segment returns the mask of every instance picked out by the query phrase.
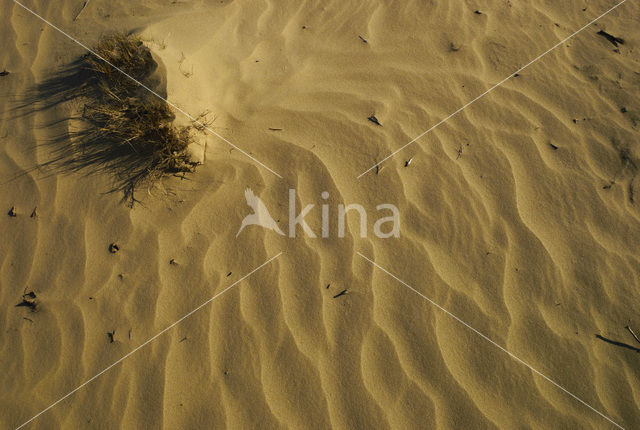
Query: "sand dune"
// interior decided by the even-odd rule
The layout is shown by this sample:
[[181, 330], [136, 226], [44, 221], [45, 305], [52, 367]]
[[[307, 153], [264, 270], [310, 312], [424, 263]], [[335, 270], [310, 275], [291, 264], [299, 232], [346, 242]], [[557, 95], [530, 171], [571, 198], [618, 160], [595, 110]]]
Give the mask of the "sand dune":
[[[128, 209], [106, 172], [71, 172], [45, 165], [52, 155], [51, 143], [70, 130], [80, 102], [38, 97], [37, 86], [85, 53], [84, 49], [9, 0], [0, 5], [1, 26], [0, 89], [0, 209], [18, 216], [0, 216], [0, 428], [15, 428], [283, 250], [284, 254], [29, 423], [25, 428], [592, 428], [639, 427], [638, 345], [624, 326], [640, 331], [640, 260], [639, 33], [640, 4], [630, 0], [366, 175], [357, 176], [617, 3], [607, 0], [587, 2], [443, 1], [368, 2], [270, 1], [90, 2], [75, 21], [82, 1], [31, 1], [24, 4], [88, 46], [110, 31], [132, 31], [142, 36], [164, 70], [168, 100], [194, 117], [206, 112], [214, 131], [279, 174], [280, 178], [211, 133], [201, 139], [205, 163], [185, 179], [171, 177], [137, 193], [140, 204]], [[288, 221], [288, 189], [296, 189], [297, 208], [317, 204], [305, 220], [319, 236], [322, 204], [330, 205], [330, 238], [288, 237], [251, 225], [235, 238], [247, 208], [244, 193], [248, 187], [263, 200], [284, 231]], [[361, 252], [589, 405], [575, 399], [356, 254]], [[380, 239], [371, 234], [377, 204], [396, 204], [401, 215], [401, 238]], [[336, 207], [342, 203], [360, 203], [370, 215], [367, 238], [360, 238], [358, 217], [349, 214], [345, 238], [337, 237]], [[28, 290], [38, 295], [38, 312], [15, 306]], [[602, 30], [625, 39], [618, 48], [596, 32]], [[374, 114], [382, 126], [366, 120]], [[177, 122], [190, 122], [178, 112]]]

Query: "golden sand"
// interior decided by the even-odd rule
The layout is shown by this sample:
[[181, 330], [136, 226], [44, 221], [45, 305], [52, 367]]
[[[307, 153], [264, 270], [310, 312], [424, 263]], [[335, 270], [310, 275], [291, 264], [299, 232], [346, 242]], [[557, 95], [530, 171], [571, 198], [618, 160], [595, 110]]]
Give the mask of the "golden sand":
[[[83, 1], [27, 1], [23, 4], [89, 47], [114, 30], [138, 33], [165, 70], [167, 100], [194, 117], [208, 111], [212, 130], [281, 176], [275, 174], [210, 132], [201, 143], [202, 164], [194, 174], [168, 178], [138, 192], [133, 210], [122, 203], [107, 171], [88, 174], [47, 166], [59, 137], [71, 130], [80, 102], [33, 96], [37, 86], [87, 52], [82, 47], [10, 0], [0, 3], [0, 69], [9, 72], [0, 77], [0, 281], [0, 428], [15, 429], [77, 387], [81, 387], [23, 428], [168, 429], [242, 428], [447, 429], [514, 428], [563, 429], [640, 428], [639, 345], [626, 327], [640, 333], [640, 98], [640, 2], [629, 0], [367, 174], [359, 175], [616, 4], [615, 0], [579, 1], [177, 1], [90, 1], [78, 16]], [[349, 214], [345, 237], [339, 239], [333, 211], [329, 238], [289, 237], [251, 225], [235, 238], [247, 208], [244, 194], [247, 187], [264, 201], [273, 217], [286, 227], [289, 189], [296, 189], [297, 206], [360, 203], [371, 216], [367, 238], [360, 237], [358, 217]], [[380, 239], [371, 233], [377, 204], [394, 203], [401, 213], [400, 238]], [[152, 341], [144, 343], [213, 296], [224, 293]], [[305, 220], [318, 233], [322, 214], [317, 206]], [[33, 291], [38, 307], [16, 306]], [[625, 41], [617, 47], [597, 32], [602, 30]], [[280, 252], [284, 253], [246, 279], [241, 278]], [[407, 287], [411, 287], [470, 326], [462, 323]], [[359, 252], [407, 284], [398, 281], [360, 256]], [[366, 119], [374, 114], [381, 126]]]

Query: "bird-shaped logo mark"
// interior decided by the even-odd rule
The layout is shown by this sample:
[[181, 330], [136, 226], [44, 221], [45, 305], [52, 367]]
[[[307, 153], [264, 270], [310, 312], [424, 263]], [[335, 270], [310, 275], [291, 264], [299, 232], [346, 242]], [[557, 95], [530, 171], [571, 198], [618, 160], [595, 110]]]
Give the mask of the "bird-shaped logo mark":
[[255, 195], [251, 189], [247, 188], [245, 191], [245, 196], [248, 206], [253, 209], [253, 213], [246, 216], [243, 220], [240, 228], [236, 235], [236, 238], [246, 226], [253, 225], [258, 225], [276, 232], [281, 235], [285, 235], [271, 216], [267, 208], [260, 198]]

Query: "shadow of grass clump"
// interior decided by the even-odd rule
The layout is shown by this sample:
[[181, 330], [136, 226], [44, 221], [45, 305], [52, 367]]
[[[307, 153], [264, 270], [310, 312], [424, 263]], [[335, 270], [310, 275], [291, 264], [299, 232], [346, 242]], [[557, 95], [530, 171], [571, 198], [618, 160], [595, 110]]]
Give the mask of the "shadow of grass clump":
[[114, 188], [110, 191], [123, 191], [123, 199], [133, 205], [136, 200], [133, 193], [143, 184], [150, 185], [165, 175], [193, 171], [196, 164], [190, 160], [187, 148], [193, 141], [193, 126], [174, 126], [175, 115], [165, 102], [138, 84], [133, 79], [159, 93], [163, 92], [156, 72], [158, 67], [149, 50], [139, 38], [131, 35], [115, 34], [103, 38], [93, 50], [102, 58], [90, 54], [86, 54], [53, 77], [39, 85], [36, 94], [38, 109], [47, 109], [64, 102], [75, 100], [79, 102], [80, 115], [71, 118], [78, 126], [55, 137], [51, 143], [51, 158], [43, 165], [69, 172], [83, 172], [88, 174], [104, 171], [110, 173], [114, 181]]

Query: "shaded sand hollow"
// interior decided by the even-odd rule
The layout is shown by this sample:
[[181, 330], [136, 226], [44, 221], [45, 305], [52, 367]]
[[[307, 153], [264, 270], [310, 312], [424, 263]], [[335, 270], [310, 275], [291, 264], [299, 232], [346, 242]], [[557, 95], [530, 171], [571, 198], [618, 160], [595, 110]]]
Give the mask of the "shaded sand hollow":
[[[613, 0], [438, 1], [90, 1], [75, 21], [82, 0], [24, 0], [26, 5], [88, 46], [113, 30], [140, 33], [165, 71], [167, 99], [194, 116], [209, 110], [213, 130], [282, 175], [282, 180], [213, 135], [206, 136], [206, 163], [184, 179], [172, 177], [136, 195], [142, 203], [128, 209], [104, 172], [87, 175], [46, 166], [53, 142], [70, 129], [76, 101], [53, 103], [28, 96], [41, 83], [84, 53], [82, 48], [11, 1], [0, 2], [0, 72], [0, 134], [0, 428], [12, 430], [280, 251], [280, 257], [29, 423], [25, 428], [152, 429], [259, 428], [424, 429], [591, 429], [640, 427], [640, 347], [625, 326], [640, 332], [640, 98], [640, 2], [630, 0], [380, 166], [357, 180], [359, 174], [611, 7]], [[242, 219], [249, 211], [243, 195], [250, 187], [285, 229], [288, 221], [288, 189], [296, 189], [296, 206], [327, 203], [331, 213], [330, 238], [288, 237], [251, 225], [235, 238]], [[603, 417], [363, 259], [359, 251], [600, 412]], [[372, 235], [377, 204], [394, 203], [401, 213], [400, 238], [381, 239]], [[368, 237], [361, 239], [357, 214], [349, 214], [345, 238], [337, 238], [336, 209], [339, 203], [360, 203], [369, 213]], [[37, 294], [38, 312], [16, 306], [30, 290]], [[319, 236], [321, 211], [316, 206], [305, 219]], [[625, 39], [617, 49], [599, 30]], [[120, 251], [111, 255], [108, 244], [118, 243]], [[382, 127], [366, 120], [374, 113]], [[4, 215], [14, 206], [17, 217]]]

